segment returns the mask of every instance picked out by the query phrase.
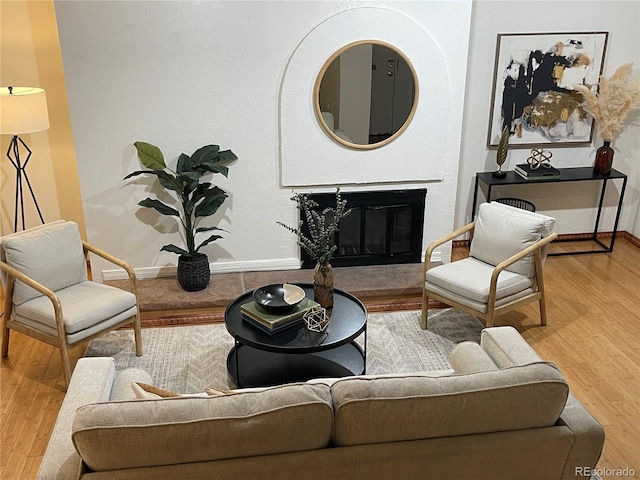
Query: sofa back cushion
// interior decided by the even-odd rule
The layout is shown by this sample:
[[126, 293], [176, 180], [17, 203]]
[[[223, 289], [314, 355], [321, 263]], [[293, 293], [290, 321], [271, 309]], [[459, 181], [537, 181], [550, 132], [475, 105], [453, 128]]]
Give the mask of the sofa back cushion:
[[553, 426], [558, 419], [565, 405], [569, 389], [562, 375], [554, 365], [542, 362], [529, 365], [465, 375], [453, 375], [446, 377], [433, 377], [404, 375], [395, 377], [342, 379], [332, 385], [335, 416], [334, 445], [339, 446], [369, 444], [474, 434]]
[[[495, 266], [512, 256], [552, 233], [555, 222], [553, 218], [495, 202], [490, 203], [483, 203], [479, 206], [474, 228], [470, 251], [471, 256], [484, 262]], [[533, 276], [535, 272], [533, 255], [529, 255], [508, 266], [507, 270], [529, 277]]]
[[[1, 246], [3, 261], [29, 277], [55, 292], [64, 288], [87, 280], [87, 270], [83, 247], [77, 224], [69, 221], [63, 222], [59, 221], [33, 228], [3, 237], [1, 241]], [[39, 292], [20, 281], [16, 279], [13, 294], [13, 304], [18, 305], [42, 295]]]
[[139, 400], [85, 405], [77, 410], [72, 429], [72, 439], [77, 451], [89, 468], [95, 471], [104, 471], [142, 467], [177, 464], [309, 450], [327, 447], [331, 440], [333, 421], [330, 389], [326, 384], [292, 384], [254, 392], [247, 392], [203, 398], [181, 397], [156, 400]]

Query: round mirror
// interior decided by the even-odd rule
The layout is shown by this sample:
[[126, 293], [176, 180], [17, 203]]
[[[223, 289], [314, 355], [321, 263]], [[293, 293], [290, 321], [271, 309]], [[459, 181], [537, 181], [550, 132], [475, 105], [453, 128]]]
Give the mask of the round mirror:
[[380, 147], [389, 143], [399, 136], [408, 126], [416, 111], [418, 100], [418, 86], [416, 73], [412, 65], [405, 55], [394, 47], [383, 42], [367, 40], [349, 44], [338, 51], [325, 62], [317, 78], [314, 90], [314, 109], [319, 122], [323, 129], [333, 140], [347, 147], [358, 149], [371, 149]]

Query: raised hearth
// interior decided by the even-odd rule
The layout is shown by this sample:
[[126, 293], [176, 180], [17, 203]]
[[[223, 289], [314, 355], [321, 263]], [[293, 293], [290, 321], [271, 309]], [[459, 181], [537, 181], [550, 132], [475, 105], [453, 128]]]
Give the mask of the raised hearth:
[[[144, 326], [154, 326], [184, 324], [197, 324], [219, 322], [223, 320], [224, 309], [235, 298], [245, 292], [272, 283], [313, 283], [313, 271], [305, 269], [293, 270], [213, 274], [209, 285], [205, 290], [198, 292], [187, 292], [181, 289], [175, 278], [138, 279], [138, 292]], [[420, 263], [414, 264], [382, 265], [354, 267], [338, 267], [334, 268], [335, 287], [349, 292], [361, 299], [369, 311], [380, 311], [410, 309], [417, 309], [421, 307], [421, 280], [424, 266]], [[105, 283], [127, 289], [128, 280], [112, 280]]]

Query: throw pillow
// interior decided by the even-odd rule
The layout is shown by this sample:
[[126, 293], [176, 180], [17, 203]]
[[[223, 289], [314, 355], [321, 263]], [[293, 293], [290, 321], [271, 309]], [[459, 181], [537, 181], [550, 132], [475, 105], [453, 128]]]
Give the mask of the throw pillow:
[[137, 399], [151, 399], [170, 398], [179, 397], [182, 395], [155, 386], [140, 382], [131, 382], [131, 386]]

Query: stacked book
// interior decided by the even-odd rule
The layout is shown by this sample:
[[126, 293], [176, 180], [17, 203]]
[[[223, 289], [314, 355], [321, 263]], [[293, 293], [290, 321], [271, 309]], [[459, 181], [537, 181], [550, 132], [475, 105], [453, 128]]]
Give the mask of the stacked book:
[[533, 170], [529, 164], [517, 164], [514, 170], [516, 173], [527, 180], [551, 180], [560, 178], [560, 171], [553, 167], [546, 167], [542, 165]]
[[295, 306], [291, 311], [284, 314], [269, 313], [261, 307], [254, 301], [241, 305], [240, 309], [244, 320], [262, 331], [272, 335], [292, 327], [299, 325], [303, 320], [303, 315], [311, 308], [320, 305], [314, 301], [306, 297]]

